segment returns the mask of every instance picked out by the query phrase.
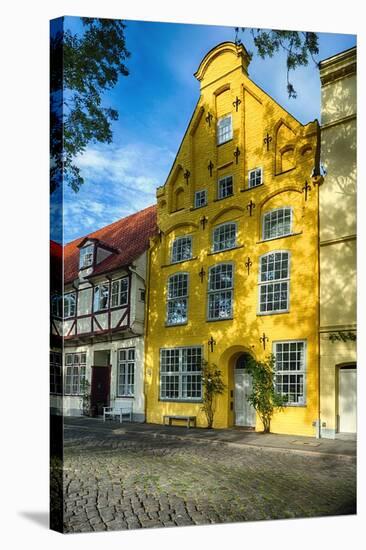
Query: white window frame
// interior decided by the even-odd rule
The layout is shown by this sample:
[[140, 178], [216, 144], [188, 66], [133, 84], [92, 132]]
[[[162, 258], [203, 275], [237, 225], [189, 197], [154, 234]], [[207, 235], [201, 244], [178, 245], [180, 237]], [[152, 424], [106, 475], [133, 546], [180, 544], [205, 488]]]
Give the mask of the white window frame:
[[[184, 235], [174, 239], [172, 243], [171, 252], [171, 263], [180, 263], [188, 260], [192, 258], [192, 244], [193, 244], [191, 235]], [[181, 242], [184, 241], [190, 242], [190, 253], [189, 257], [184, 257], [186, 258], [180, 257], [178, 256], [178, 252], [179, 246], [182, 247]], [[181, 256], [182, 254], [182, 249], [181, 247], [180, 254]]]
[[[283, 391], [284, 383], [284, 376], [302, 376], [302, 399], [298, 400], [290, 400], [285, 402], [283, 406], [306, 406], [306, 390], [307, 368], [307, 341], [302, 339], [273, 341], [272, 346], [272, 352], [275, 358], [275, 387], [277, 392], [283, 396], [289, 394]], [[298, 353], [298, 350], [292, 350], [290, 346], [295, 344], [303, 344], [303, 361], [302, 368], [298, 369], [290, 369], [290, 361], [294, 360], [292, 355]], [[282, 355], [288, 353], [288, 360], [286, 356], [286, 362], [288, 361], [289, 365], [289, 369], [278, 369], [277, 362], [279, 351], [277, 351], [277, 345], [283, 345], [289, 344], [289, 348], [287, 352], [282, 349]], [[291, 382], [297, 385], [297, 380], [296, 382]], [[281, 382], [278, 381], [281, 376]], [[287, 383], [290, 384], [290, 379]]]
[[[189, 285], [189, 273], [185, 272], [178, 272], [180, 273], [175, 273], [169, 276], [167, 282], [167, 298], [166, 321], [166, 325], [171, 326], [186, 324], [188, 321], [188, 307]], [[174, 311], [174, 307], [178, 306], [179, 310], [179, 304], [182, 310], [183, 303], [185, 308], [185, 318], [180, 320], [176, 322], [172, 321], [171, 316]], [[185, 278], [186, 282], [184, 286], [186, 287], [186, 293], [183, 293], [176, 295], [176, 292], [171, 295], [172, 288], [174, 284], [178, 284], [178, 291], [180, 286], [184, 288], [182, 283], [180, 282], [175, 283], [174, 281], [180, 278]]]
[[[79, 256], [79, 268], [82, 269], [92, 266], [94, 261], [94, 244], [88, 244], [80, 249]], [[92, 251], [87, 252], [88, 250], [89, 249]]]
[[[93, 295], [93, 304], [94, 312], [97, 312], [104, 311], [108, 310], [110, 301], [110, 287], [109, 282], [102, 282], [95, 285]], [[102, 294], [100, 292], [100, 287], [106, 287], [107, 289], [107, 302], [105, 306], [106, 307], [101, 307]], [[98, 299], [96, 295], [98, 291], [99, 293]]]
[[[292, 235], [293, 233], [292, 229], [293, 223], [293, 211], [292, 207], [288, 206], [284, 206], [268, 211], [263, 214], [262, 225], [262, 240], [266, 241]], [[273, 235], [267, 236], [265, 235], [266, 227], [266, 220], [269, 216], [270, 220], [270, 224], [276, 222], [272, 222], [271, 218], [272, 216], [276, 217], [276, 221], [278, 222], [278, 215], [280, 211], [285, 211], [290, 210], [290, 225], [289, 232], [285, 232], [281, 233], [277, 231], [275, 236], [271, 236]]]
[[[218, 119], [216, 129], [217, 127], [217, 145], [220, 145], [229, 141], [233, 139], [233, 134], [232, 113], [223, 116]], [[230, 128], [229, 132], [223, 131], [222, 128], [224, 127], [223, 122], [227, 119], [231, 120], [230, 121]]]
[[[218, 200], [221, 200], [234, 195], [234, 179], [232, 175], [228, 175], [222, 177], [218, 179], [217, 184], [217, 196]], [[232, 193], [228, 194], [222, 194], [221, 183], [225, 182], [225, 185], [227, 179], [231, 179]]]
[[[124, 306], [128, 304], [129, 286], [129, 278], [130, 277], [126, 276], [119, 279], [111, 280], [111, 297], [110, 299], [111, 303], [111, 308], [114, 308]], [[121, 288], [125, 285], [125, 289]], [[125, 300], [122, 299], [125, 297]]]
[[[222, 263], [215, 264], [209, 268], [208, 285], [207, 313], [207, 320], [210, 321], [227, 320], [233, 318], [234, 284], [234, 264], [231, 262], [220, 262]], [[231, 286], [222, 288], [211, 288], [213, 272], [219, 268], [223, 268], [225, 266], [231, 266]], [[226, 294], [225, 300], [230, 299], [230, 314], [225, 316], [220, 316], [220, 310], [218, 316], [212, 316], [211, 313], [211, 298], [212, 296], [214, 301], [216, 296], [220, 298], [220, 294], [222, 295]]]
[[[266, 253], [259, 257], [259, 262], [258, 285], [259, 289], [258, 296], [258, 309], [257, 313], [260, 315], [268, 315], [288, 312], [290, 308], [290, 281], [291, 253], [287, 250], [275, 250]], [[281, 272], [281, 277], [264, 280], [262, 280], [262, 259], [275, 254], [287, 254], [287, 276], [283, 278]], [[267, 287], [267, 298], [268, 296], [268, 290], [272, 284], [271, 294], [278, 292], [282, 293], [282, 286], [286, 284], [287, 291], [286, 304], [286, 308], [270, 309], [262, 310], [262, 303], [261, 299], [262, 295], [262, 288]], [[280, 285], [279, 291], [274, 289], [275, 285]], [[266, 305], [269, 303], [266, 299]], [[282, 255], [280, 260], [282, 263]], [[273, 261], [276, 261], [275, 257]]]
[[[202, 372], [203, 350], [203, 346], [183, 346], [185, 347], [165, 348], [160, 348], [160, 366], [159, 370], [160, 378], [160, 387], [159, 392], [160, 400], [165, 401], [175, 401], [198, 402], [202, 402]], [[195, 370], [190, 370], [187, 363], [185, 366], [183, 359], [184, 350], [196, 350], [197, 356], [199, 356], [200, 368]], [[199, 395], [189, 396], [189, 387], [195, 380], [195, 384], [200, 384], [199, 393], [195, 391], [191, 393], [197, 393]], [[172, 370], [173, 362], [169, 362], [169, 354], [171, 358], [173, 355], [178, 358]], [[176, 395], [168, 396], [168, 388], [172, 389], [172, 380], [173, 382], [173, 391]], [[168, 361], [164, 364], [164, 356], [166, 353]], [[166, 365], [167, 369], [162, 370]]]
[[[77, 353], [65, 353], [65, 379], [64, 381], [65, 395], [83, 395], [83, 386], [86, 380], [86, 352], [79, 352]], [[76, 359], [79, 357], [78, 361]]]
[[[63, 302], [64, 314], [64, 319], [75, 317], [76, 313], [76, 292], [68, 292], [64, 294]], [[73, 295], [74, 299], [73, 303], [70, 303], [70, 299]]]
[[[117, 379], [117, 393], [116, 397], [134, 397], [135, 383], [136, 361], [136, 351], [135, 347], [130, 347], [128, 348], [122, 348], [118, 350]], [[123, 359], [123, 354], [125, 355]]]
[[[257, 187], [258, 186], [263, 184], [263, 171], [262, 167], [258, 167], [248, 171], [248, 187], [249, 189], [253, 189]], [[254, 174], [254, 180], [256, 183], [256, 181], [258, 177], [260, 178], [260, 182], [253, 185], [251, 183], [251, 175]], [[258, 176], [257, 172], [258, 173], [259, 171], [260, 175]]]
[[62, 354], [59, 352], [50, 351], [50, 393], [54, 395], [62, 395]]
[[[229, 250], [237, 247], [237, 223], [235, 222], [225, 222], [214, 227], [212, 234], [212, 252], [218, 252], [226, 250]], [[234, 244], [231, 246], [224, 246], [221, 248], [217, 248], [216, 246], [216, 242], [219, 246], [220, 240], [217, 240], [216, 235], [222, 230], [226, 230], [224, 229], [228, 226], [233, 226], [235, 227], [235, 231]]]
[[[207, 189], [201, 189], [203, 190], [196, 191], [195, 194], [195, 202], [194, 204], [195, 208], [200, 208], [207, 205]], [[198, 196], [202, 196], [203, 193], [204, 198], [204, 202], [199, 204], [197, 204], [198, 200]]]

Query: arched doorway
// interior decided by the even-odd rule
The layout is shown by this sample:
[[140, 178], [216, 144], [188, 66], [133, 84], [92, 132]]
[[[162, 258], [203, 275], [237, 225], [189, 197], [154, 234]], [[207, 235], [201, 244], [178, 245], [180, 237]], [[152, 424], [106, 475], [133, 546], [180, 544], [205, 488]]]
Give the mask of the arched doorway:
[[249, 353], [243, 353], [235, 360], [234, 371], [234, 423], [236, 426], [255, 427], [256, 421], [256, 413], [254, 408], [248, 401], [247, 399], [252, 390], [252, 376], [248, 370], [249, 362], [253, 359]]

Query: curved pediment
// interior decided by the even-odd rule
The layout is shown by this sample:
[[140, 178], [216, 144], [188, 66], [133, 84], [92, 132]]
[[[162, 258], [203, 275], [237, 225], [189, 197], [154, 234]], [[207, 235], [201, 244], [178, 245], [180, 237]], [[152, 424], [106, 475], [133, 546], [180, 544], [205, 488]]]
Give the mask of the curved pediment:
[[224, 71], [228, 72], [236, 68], [241, 67], [246, 74], [250, 59], [249, 54], [242, 44], [236, 44], [233, 42], [223, 42], [208, 52], [201, 62], [194, 76], [203, 84], [203, 81], [206, 85], [210, 81], [214, 81], [215, 66], [219, 67], [221, 75], [222, 75]]

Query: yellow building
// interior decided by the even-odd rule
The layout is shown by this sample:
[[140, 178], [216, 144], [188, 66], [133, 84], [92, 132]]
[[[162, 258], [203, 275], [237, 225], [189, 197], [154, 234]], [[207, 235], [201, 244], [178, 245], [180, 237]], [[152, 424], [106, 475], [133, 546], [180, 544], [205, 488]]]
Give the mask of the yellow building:
[[322, 61], [320, 65], [320, 73], [322, 88], [321, 160], [326, 172], [324, 183], [321, 187], [319, 201], [320, 233], [320, 360], [321, 436], [333, 438], [339, 433], [355, 434], [356, 430], [356, 144], [356, 47]]
[[294, 434], [315, 435], [319, 417], [318, 386], [319, 382], [318, 345], [319, 316], [318, 297], [318, 201], [319, 127], [317, 121], [302, 125], [248, 77], [249, 56], [243, 46], [225, 42], [212, 49], [203, 59], [195, 75], [200, 84], [200, 96], [165, 185], [157, 189], [159, 237], [151, 242], [149, 264], [149, 292], [146, 333], [145, 382], [148, 422], [163, 423], [164, 415], [196, 416], [198, 426], [206, 426], [201, 400], [200, 362], [202, 358], [217, 365], [222, 372], [227, 389], [218, 399], [214, 427], [248, 426], [261, 430], [261, 424], [246, 399], [251, 386], [251, 378], [246, 368], [249, 355], [261, 361], [273, 352], [276, 357], [276, 385], [288, 400], [284, 410], [275, 414], [271, 426], [272, 432]]

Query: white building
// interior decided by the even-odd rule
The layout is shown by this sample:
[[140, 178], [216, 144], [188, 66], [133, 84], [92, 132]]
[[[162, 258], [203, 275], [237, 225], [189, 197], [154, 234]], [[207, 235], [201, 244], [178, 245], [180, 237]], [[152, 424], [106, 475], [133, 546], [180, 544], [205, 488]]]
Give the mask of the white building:
[[86, 401], [85, 394], [90, 393], [90, 409], [92, 415], [101, 415], [104, 406], [117, 406], [131, 401], [133, 405], [133, 420], [145, 421], [144, 382], [144, 326], [146, 263], [150, 237], [156, 232], [156, 208], [152, 206], [64, 246], [64, 294], [52, 297], [52, 321], [51, 334], [63, 340], [63, 367], [55, 356], [55, 350], [51, 350], [51, 412], [72, 416], [82, 415]]

